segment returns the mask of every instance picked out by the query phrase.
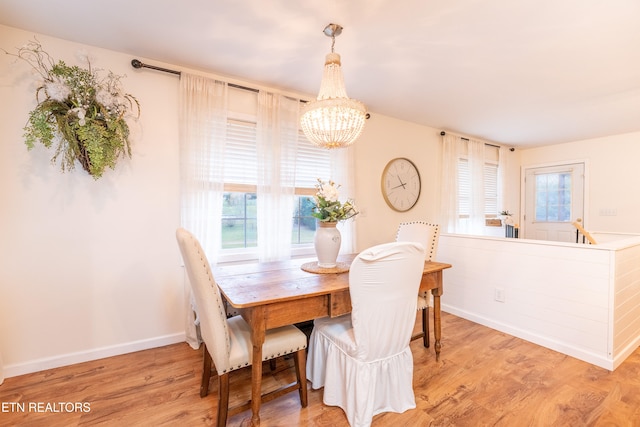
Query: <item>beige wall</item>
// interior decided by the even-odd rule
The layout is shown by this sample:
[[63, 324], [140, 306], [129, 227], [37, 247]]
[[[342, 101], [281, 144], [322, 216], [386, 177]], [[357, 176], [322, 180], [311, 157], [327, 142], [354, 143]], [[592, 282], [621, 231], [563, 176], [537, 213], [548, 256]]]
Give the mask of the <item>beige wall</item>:
[[[93, 58], [92, 66], [127, 75], [123, 82], [126, 89], [137, 97], [142, 105], [142, 118], [132, 126], [133, 156], [96, 182], [82, 168], [64, 174], [49, 162], [53, 153], [40, 146], [28, 152], [23, 142], [22, 130], [29, 112], [35, 105], [35, 79], [26, 64], [0, 53], [0, 347], [6, 376], [182, 340], [184, 332], [182, 269], [174, 234], [179, 221], [179, 188], [177, 110], [178, 79], [170, 74], [136, 71], [130, 65], [131, 56], [38, 35], [38, 39], [55, 59], [78, 65], [76, 53], [84, 49]], [[10, 51], [33, 38], [35, 34], [0, 26], [0, 47]]]
[[[355, 144], [357, 188], [357, 202], [362, 211], [356, 220], [357, 226], [357, 249], [362, 250], [373, 245], [395, 240], [395, 234], [398, 223], [404, 221], [423, 220], [437, 222], [440, 203], [439, 197], [441, 148], [439, 130], [430, 128], [372, 113], [361, 139]], [[421, 175], [422, 191], [415, 208], [403, 213], [397, 212], [388, 207], [383, 198], [381, 191], [381, 176], [385, 166], [392, 158], [405, 157], [415, 163]]]
[[[531, 149], [523, 150], [521, 154], [522, 168], [527, 167], [574, 160], [586, 160], [586, 168], [585, 227], [591, 231], [640, 233], [640, 222], [638, 218], [640, 211], [640, 132], [631, 133]], [[604, 215], [612, 210], [617, 212], [616, 216]]]

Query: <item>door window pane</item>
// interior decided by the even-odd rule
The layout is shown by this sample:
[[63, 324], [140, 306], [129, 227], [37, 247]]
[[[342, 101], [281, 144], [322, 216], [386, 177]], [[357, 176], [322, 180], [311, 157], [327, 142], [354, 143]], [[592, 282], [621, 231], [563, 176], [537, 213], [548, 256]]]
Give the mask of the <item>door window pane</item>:
[[538, 222], [566, 222], [570, 221], [571, 215], [571, 172], [561, 172], [559, 173], [548, 173], [535, 175], [535, 220]]

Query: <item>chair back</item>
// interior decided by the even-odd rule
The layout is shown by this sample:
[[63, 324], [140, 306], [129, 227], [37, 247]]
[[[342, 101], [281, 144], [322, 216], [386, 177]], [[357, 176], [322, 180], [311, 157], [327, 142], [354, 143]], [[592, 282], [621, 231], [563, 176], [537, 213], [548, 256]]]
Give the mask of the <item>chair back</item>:
[[400, 223], [397, 232], [396, 241], [413, 242], [421, 243], [425, 249], [425, 261], [433, 261], [436, 255], [440, 229], [439, 225], [420, 221], [416, 221], [414, 222]]
[[226, 310], [218, 287], [215, 281], [207, 258], [198, 240], [187, 230], [180, 228], [175, 233], [195, 300], [196, 310], [200, 323], [201, 336], [212, 358], [218, 373], [223, 373], [230, 370], [229, 354], [230, 350], [230, 340], [226, 317]]
[[349, 285], [352, 307], [351, 317], [357, 350], [357, 359], [364, 361], [372, 361], [384, 358], [401, 352], [409, 345], [414, 325], [417, 302], [416, 297], [421, 279], [424, 265], [424, 251], [422, 245], [414, 242], [393, 242], [372, 247], [362, 252], [354, 259], [349, 271]]

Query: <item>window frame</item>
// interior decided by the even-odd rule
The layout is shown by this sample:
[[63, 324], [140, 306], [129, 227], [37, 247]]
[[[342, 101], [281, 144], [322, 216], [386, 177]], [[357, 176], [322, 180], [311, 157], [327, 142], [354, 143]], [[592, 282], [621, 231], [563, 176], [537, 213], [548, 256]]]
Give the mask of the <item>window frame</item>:
[[[258, 254], [257, 247], [231, 248], [222, 248], [222, 238], [221, 237], [219, 251], [219, 262], [243, 262], [258, 260]], [[240, 193], [257, 193], [257, 184], [253, 184], [233, 182], [228, 182], [226, 177], [224, 177], [223, 194], [231, 192]], [[246, 123], [248, 125], [252, 125], [257, 126], [257, 117], [254, 115], [229, 111], [227, 119], [227, 123], [234, 122], [238, 124]], [[291, 253], [293, 257], [302, 257], [314, 255], [314, 249], [313, 242], [306, 242], [304, 243], [292, 243]], [[329, 157], [330, 155], [328, 151], [314, 145], [308, 141], [300, 129], [298, 136], [298, 143], [307, 143], [311, 149], [326, 156], [324, 163], [330, 169], [331, 162]], [[302, 186], [293, 188], [295, 197], [312, 197], [316, 194], [317, 190], [315, 186], [315, 179], [323, 177], [314, 178], [313, 186], [308, 187]], [[311, 179], [307, 173], [307, 182]], [[294, 212], [292, 212], [292, 222], [294, 219]], [[313, 159], [321, 158], [319, 155]], [[229, 143], [228, 137], [225, 143]], [[309, 181], [308, 185], [312, 185]]]

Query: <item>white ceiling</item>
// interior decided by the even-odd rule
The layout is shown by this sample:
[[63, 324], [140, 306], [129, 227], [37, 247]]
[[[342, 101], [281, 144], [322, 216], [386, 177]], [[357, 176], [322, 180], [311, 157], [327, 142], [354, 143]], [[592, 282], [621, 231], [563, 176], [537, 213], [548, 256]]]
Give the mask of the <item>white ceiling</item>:
[[313, 0], [217, 0], [1, 0], [0, 5], [0, 24], [131, 54], [132, 58], [139, 57], [212, 72], [312, 96], [318, 92], [325, 55], [330, 51], [331, 40], [321, 32], [332, 21], [344, 26], [343, 34], [336, 38], [335, 52], [340, 53], [348, 95], [364, 102], [372, 114], [376, 113], [517, 147], [553, 144], [617, 134], [640, 131], [640, 0]]

